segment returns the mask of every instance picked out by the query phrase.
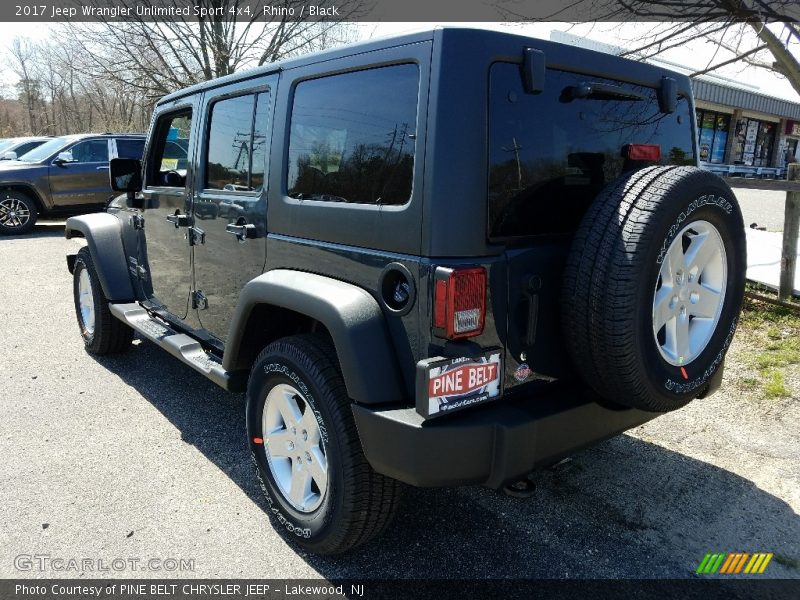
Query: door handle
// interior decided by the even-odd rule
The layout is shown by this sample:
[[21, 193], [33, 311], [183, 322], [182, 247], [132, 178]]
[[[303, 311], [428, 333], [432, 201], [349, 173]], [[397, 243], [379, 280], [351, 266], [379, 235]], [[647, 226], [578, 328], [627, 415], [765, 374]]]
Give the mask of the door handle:
[[253, 239], [257, 237], [257, 232], [254, 224], [244, 224], [240, 225], [234, 224], [228, 224], [226, 227], [226, 233], [233, 235], [241, 242], [245, 241], [247, 239]]
[[180, 214], [176, 211], [176, 213], [165, 217], [166, 220], [174, 225], [176, 229], [180, 227], [189, 227], [189, 219], [188, 215]]
[[109, 170], [109, 166], [105, 165], [107, 166], [100, 166], [96, 167], [96, 170]]

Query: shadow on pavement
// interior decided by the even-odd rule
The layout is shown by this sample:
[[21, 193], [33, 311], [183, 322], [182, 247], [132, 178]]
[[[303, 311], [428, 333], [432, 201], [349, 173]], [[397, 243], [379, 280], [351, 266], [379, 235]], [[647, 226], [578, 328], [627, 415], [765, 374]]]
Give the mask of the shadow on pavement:
[[[577, 455], [573, 460], [535, 475], [538, 487], [535, 497], [521, 501], [484, 488], [422, 489], [408, 488], [395, 522], [379, 540], [341, 557], [317, 557], [295, 548], [299, 555], [326, 578], [542, 578], [691, 577], [706, 552], [772, 552], [796, 561], [800, 553], [800, 519], [784, 501], [759, 489], [753, 482], [712, 465], [623, 434]], [[101, 358], [99, 362], [133, 387], [182, 432], [182, 439], [196, 447], [263, 509], [266, 505], [256, 481], [246, 446], [243, 395], [230, 395], [148, 342], [141, 342], [126, 356]], [[800, 577], [800, 572], [776, 559], [769, 568], [771, 577]]]
[[62, 220], [58, 221], [38, 221], [31, 232], [23, 235], [0, 235], [0, 241], [7, 240], [19, 240], [41, 238], [64, 237], [64, 231], [65, 221]]

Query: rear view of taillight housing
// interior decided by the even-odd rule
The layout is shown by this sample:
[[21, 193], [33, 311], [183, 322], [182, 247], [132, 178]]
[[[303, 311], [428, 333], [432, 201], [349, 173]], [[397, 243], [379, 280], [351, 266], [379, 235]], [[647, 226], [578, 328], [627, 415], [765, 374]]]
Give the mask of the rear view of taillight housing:
[[484, 326], [486, 302], [486, 271], [483, 267], [465, 268], [452, 268], [438, 267], [435, 272], [433, 312], [434, 329], [437, 335], [451, 339], [473, 337], [481, 334]]

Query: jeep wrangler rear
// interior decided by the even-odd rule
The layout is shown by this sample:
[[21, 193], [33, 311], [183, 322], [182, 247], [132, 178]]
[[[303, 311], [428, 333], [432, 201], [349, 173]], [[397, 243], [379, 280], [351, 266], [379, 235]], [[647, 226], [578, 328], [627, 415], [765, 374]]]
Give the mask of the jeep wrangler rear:
[[162, 99], [155, 110], [143, 162], [116, 159], [111, 166], [112, 185], [125, 194], [104, 214], [71, 218], [66, 237], [85, 236], [88, 246], [69, 258], [79, 327], [90, 353], [125, 351], [136, 332], [230, 391], [247, 392], [247, 439], [276, 527], [315, 553], [343, 552], [372, 538], [387, 525], [398, 503], [401, 482], [418, 486], [479, 484], [499, 488], [523, 481], [532, 471], [710, 393], [717, 387], [742, 301], [745, 260], [743, 221], [734, 196], [722, 179], [696, 168], [695, 116], [689, 80], [680, 74], [602, 54], [504, 33], [452, 28], [366, 43], [291, 60], [181, 90]]

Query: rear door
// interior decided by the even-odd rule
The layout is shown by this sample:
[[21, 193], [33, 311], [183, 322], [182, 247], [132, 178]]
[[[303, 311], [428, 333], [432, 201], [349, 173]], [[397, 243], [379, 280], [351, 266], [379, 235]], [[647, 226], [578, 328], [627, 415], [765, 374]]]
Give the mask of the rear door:
[[202, 130], [206, 136], [198, 148], [198, 165], [193, 206], [193, 222], [202, 240], [194, 248], [195, 290], [203, 301], [197, 304], [197, 318], [204, 329], [218, 340], [225, 341], [240, 291], [246, 283], [263, 272], [265, 263], [267, 194], [266, 184], [275, 86], [278, 76], [274, 75], [224, 88], [223, 92], [207, 98], [203, 111]]
[[79, 141], [62, 151], [59, 155], [67, 154], [67, 161], [51, 161], [49, 168], [49, 183], [54, 206], [59, 207], [99, 204], [104, 204], [113, 193], [110, 186], [108, 170], [109, 166], [109, 138], [90, 138]]
[[690, 101], [679, 96], [677, 110], [670, 114], [660, 112], [655, 89], [556, 69], [548, 69], [543, 93], [525, 94], [518, 64], [495, 63], [490, 70], [489, 174], [489, 240], [504, 244], [508, 275], [509, 305], [506, 366], [508, 386], [535, 379], [561, 378], [568, 375], [566, 354], [562, 341], [560, 296], [565, 263], [573, 235], [588, 207], [604, 187], [624, 172], [655, 163], [633, 162], [624, 157], [628, 144], [657, 144], [660, 148], [660, 164], [694, 164]]
[[199, 103], [199, 97], [191, 97], [157, 109], [144, 164], [145, 179], [143, 189], [145, 223], [146, 255], [140, 257], [140, 263], [145, 261], [152, 287], [150, 300], [154, 308], [171, 320], [184, 321], [189, 315], [191, 284], [191, 247], [189, 243], [192, 182], [192, 159], [197, 126], [195, 117]]

